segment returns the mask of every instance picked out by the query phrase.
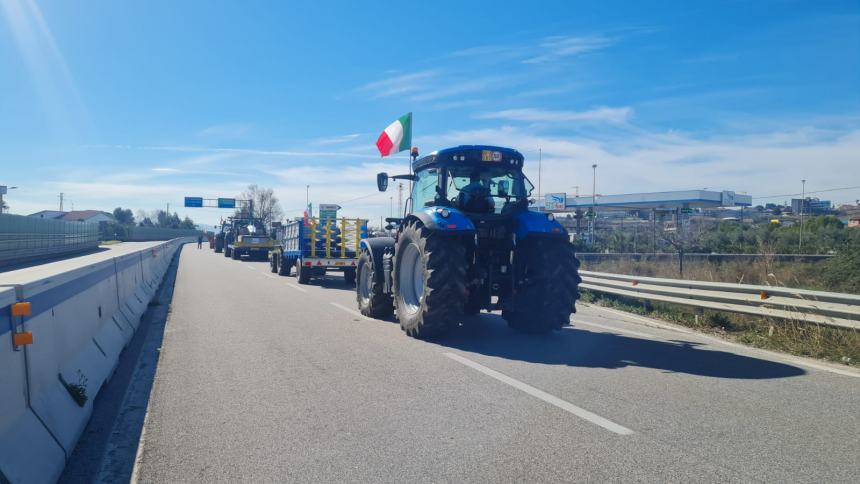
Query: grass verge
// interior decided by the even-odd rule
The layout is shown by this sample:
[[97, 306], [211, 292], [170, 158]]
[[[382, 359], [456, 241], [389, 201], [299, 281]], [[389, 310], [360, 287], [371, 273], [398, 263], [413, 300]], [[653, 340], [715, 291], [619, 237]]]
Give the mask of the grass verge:
[[694, 308], [664, 303], [650, 303], [614, 295], [602, 294], [583, 289], [581, 301], [599, 306], [608, 307], [674, 323], [729, 340], [755, 347], [783, 352], [799, 356], [811, 357], [855, 367], [860, 367], [860, 331], [835, 328], [789, 320], [782, 320], [706, 310], [697, 314]]

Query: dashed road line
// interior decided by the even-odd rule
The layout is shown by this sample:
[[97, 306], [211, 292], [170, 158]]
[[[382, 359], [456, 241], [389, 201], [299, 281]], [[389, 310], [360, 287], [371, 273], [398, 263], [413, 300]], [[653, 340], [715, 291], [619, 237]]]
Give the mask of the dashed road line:
[[308, 292], [306, 289], [294, 284], [290, 283], [286, 283], [285, 285], [290, 288], [301, 292], [303, 293], [307, 293]]
[[545, 392], [513, 378], [503, 374], [457, 354], [447, 352], [443, 355], [449, 358], [528, 394], [543, 401], [568, 412], [580, 418], [619, 435], [632, 435], [634, 431], [614, 422]]
[[348, 313], [365, 320], [369, 320], [371, 319], [363, 315], [359, 312], [342, 305], [334, 302], [330, 302], [330, 306], [331, 305]]

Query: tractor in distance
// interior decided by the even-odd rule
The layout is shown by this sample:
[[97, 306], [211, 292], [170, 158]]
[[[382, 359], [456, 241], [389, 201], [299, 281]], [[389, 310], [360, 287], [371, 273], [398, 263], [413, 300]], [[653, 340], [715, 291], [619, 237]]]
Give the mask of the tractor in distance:
[[533, 186], [523, 173], [524, 157], [517, 149], [470, 145], [443, 149], [416, 160], [417, 152], [413, 151], [412, 164], [414, 174], [389, 176], [385, 172], [377, 175], [378, 189], [385, 192], [389, 179], [410, 179], [412, 188], [403, 217], [385, 219], [398, 227], [394, 236], [362, 239], [358, 265], [357, 298], [359, 310], [367, 317], [384, 318], [394, 313], [404, 331], [413, 337], [428, 338], [439, 336], [482, 310], [499, 310], [510, 327], [526, 333], [546, 333], [568, 324], [578, 296], [579, 264], [566, 231], [552, 214], [529, 210]]

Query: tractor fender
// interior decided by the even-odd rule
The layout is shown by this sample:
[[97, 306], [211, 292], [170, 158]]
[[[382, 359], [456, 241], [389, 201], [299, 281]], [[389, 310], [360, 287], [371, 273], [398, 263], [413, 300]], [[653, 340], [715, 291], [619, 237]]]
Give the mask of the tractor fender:
[[383, 257], [387, 249], [392, 253], [394, 252], [395, 239], [391, 237], [374, 237], [372, 238], [361, 239], [360, 244], [360, 248], [369, 252], [373, 264], [375, 274], [383, 274]]
[[518, 243], [530, 237], [540, 237], [559, 238], [568, 239], [568, 233], [557, 220], [549, 220], [546, 214], [529, 210], [518, 213], [515, 217], [516, 222], [514, 231], [517, 243]]
[[[475, 229], [474, 225], [470, 219], [458, 209], [447, 207], [429, 207], [411, 214], [406, 218], [417, 218], [427, 230], [463, 234], [474, 233]], [[440, 212], [444, 209], [448, 211], [448, 216], [444, 218]]]

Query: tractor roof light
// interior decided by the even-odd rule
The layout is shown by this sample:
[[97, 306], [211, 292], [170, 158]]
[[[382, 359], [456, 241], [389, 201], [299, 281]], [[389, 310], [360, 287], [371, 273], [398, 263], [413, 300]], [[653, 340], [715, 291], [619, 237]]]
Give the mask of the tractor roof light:
[[447, 218], [450, 214], [449, 210], [446, 208], [441, 208], [436, 210], [436, 212], [444, 218]]

